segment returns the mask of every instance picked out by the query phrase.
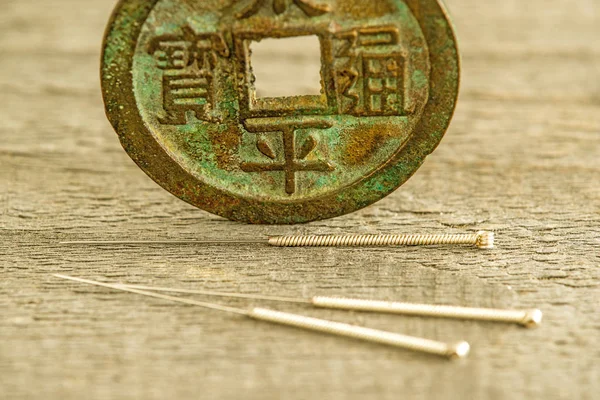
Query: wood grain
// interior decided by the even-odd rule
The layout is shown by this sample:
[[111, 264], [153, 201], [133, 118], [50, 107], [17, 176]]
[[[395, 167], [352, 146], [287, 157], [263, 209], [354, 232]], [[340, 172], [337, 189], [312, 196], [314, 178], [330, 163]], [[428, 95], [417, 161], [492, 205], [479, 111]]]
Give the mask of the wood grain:
[[[104, 117], [98, 82], [99, 42], [114, 2], [106, 0], [55, 0], [49, 8], [34, 0], [3, 0], [0, 16], [0, 231], [0, 397], [8, 399], [398, 399], [595, 399], [600, 391], [600, 4], [595, 0], [545, 0], [489, 2], [470, 0], [448, 0], [461, 40], [464, 59], [463, 89], [455, 120], [442, 145], [410, 182], [385, 200], [357, 214], [300, 227], [254, 227], [229, 222], [190, 207], [156, 186], [129, 160]], [[541, 330], [528, 331], [512, 326], [306, 309], [301, 306], [273, 306], [279, 309], [441, 340], [469, 339], [475, 351], [465, 363], [452, 364], [432, 357], [294, 330], [145, 298], [62, 282], [49, 275], [56, 272], [143, 284], [301, 296], [323, 294], [500, 307], [540, 307], [547, 318]], [[491, 229], [498, 233], [498, 249], [483, 253], [466, 248], [330, 249], [274, 249], [248, 245], [233, 247], [155, 246], [108, 249], [61, 247], [59, 241], [88, 239], [251, 238], [267, 234], [363, 232], [368, 233], [458, 232]], [[245, 306], [247, 302], [229, 301], [230, 305]]]

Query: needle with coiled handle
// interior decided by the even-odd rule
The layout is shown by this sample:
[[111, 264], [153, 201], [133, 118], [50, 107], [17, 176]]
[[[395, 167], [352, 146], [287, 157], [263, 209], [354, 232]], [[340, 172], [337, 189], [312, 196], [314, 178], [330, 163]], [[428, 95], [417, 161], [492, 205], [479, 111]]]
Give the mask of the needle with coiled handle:
[[81, 245], [100, 246], [123, 245], [213, 245], [236, 244], [266, 244], [276, 247], [373, 247], [396, 246], [421, 246], [444, 245], [468, 245], [475, 246], [481, 249], [494, 249], [494, 232], [481, 231], [473, 234], [424, 234], [402, 235], [391, 234], [339, 235], [302, 235], [276, 236], [270, 237], [266, 240], [177, 240], [163, 241], [70, 241], [60, 242], [64, 245]]

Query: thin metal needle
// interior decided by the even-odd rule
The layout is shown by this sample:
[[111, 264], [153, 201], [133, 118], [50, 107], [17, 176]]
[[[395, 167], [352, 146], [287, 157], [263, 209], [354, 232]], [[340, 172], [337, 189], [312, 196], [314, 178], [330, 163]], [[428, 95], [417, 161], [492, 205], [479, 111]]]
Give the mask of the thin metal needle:
[[469, 354], [470, 348], [469, 344], [463, 341], [452, 344], [414, 337], [352, 325], [286, 313], [260, 308], [254, 308], [248, 311], [244, 310], [169, 296], [126, 287], [58, 274], [53, 275], [59, 278], [137, 294], [215, 310], [228, 312], [243, 315], [253, 319], [268, 322], [319, 332], [352, 338], [374, 343], [382, 344], [404, 349], [411, 350], [444, 357], [451, 359], [464, 358]]
[[129, 288], [163, 292], [179, 293], [258, 300], [308, 304], [321, 308], [387, 313], [405, 315], [412, 315], [430, 317], [514, 323], [529, 328], [534, 328], [541, 325], [543, 314], [539, 309], [519, 310], [507, 310], [440, 305], [436, 305], [396, 302], [318, 296], [308, 299], [246, 294], [217, 292], [197, 290], [175, 289], [160, 287], [129, 285], [124, 284], [119, 286]]
[[363, 247], [408, 246], [457, 245], [468, 245], [475, 246], [481, 249], [494, 249], [494, 233], [482, 231], [472, 234], [442, 234], [408, 235], [375, 234], [361, 235], [298, 235], [269, 237], [263, 240], [259, 239], [253, 240], [184, 240], [162, 241], [70, 241], [60, 242], [61, 245], [86, 245], [91, 246], [142, 245], [225, 245], [262, 244], [277, 247]]

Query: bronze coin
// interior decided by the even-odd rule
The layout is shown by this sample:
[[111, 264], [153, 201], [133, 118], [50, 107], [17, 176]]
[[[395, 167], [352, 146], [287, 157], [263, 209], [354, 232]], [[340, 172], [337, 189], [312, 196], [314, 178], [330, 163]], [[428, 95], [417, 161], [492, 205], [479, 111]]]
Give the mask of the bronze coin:
[[[436, 0], [120, 0], [106, 33], [102, 63], [102, 85], [107, 114], [129, 156], [154, 180], [176, 196], [204, 210], [238, 221], [254, 223], [291, 224], [329, 218], [349, 213], [376, 202], [403, 184], [439, 144], [450, 122], [458, 96], [460, 62], [455, 36], [444, 7]], [[321, 93], [265, 97], [256, 91], [251, 49], [264, 39], [284, 39], [312, 36], [319, 44], [321, 56]]]

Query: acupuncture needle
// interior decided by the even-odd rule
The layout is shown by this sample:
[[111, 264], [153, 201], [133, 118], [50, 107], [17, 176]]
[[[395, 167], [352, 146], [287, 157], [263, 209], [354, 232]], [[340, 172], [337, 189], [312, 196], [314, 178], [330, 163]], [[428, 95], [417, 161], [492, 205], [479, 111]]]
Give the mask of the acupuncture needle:
[[442, 305], [435, 305], [388, 301], [368, 300], [339, 297], [332, 297], [316, 296], [309, 299], [250, 294], [232, 293], [198, 290], [178, 289], [138, 285], [116, 284], [115, 286], [147, 291], [202, 295], [216, 297], [236, 298], [280, 302], [308, 304], [318, 308], [334, 309], [352, 311], [376, 312], [382, 313], [430, 317], [499, 322], [517, 324], [527, 328], [535, 328], [541, 324], [543, 315], [539, 309], [517, 310], [507, 310], [488, 308], [477, 308]]
[[407, 235], [385, 234], [335, 235], [304, 235], [274, 236], [261, 240], [205, 240], [139, 241], [69, 241], [61, 242], [62, 245], [112, 246], [119, 245], [230, 245], [257, 244], [264, 244], [276, 247], [372, 247], [395, 246], [420, 246], [443, 245], [468, 245], [475, 246], [481, 249], [494, 249], [494, 232], [481, 231], [473, 234], [427, 234]]
[[452, 344], [379, 330], [348, 324], [319, 319], [262, 308], [252, 308], [248, 310], [170, 296], [127, 287], [120, 285], [111, 284], [59, 274], [54, 274], [55, 277], [63, 279], [107, 288], [180, 303], [244, 316], [255, 320], [289, 326], [323, 333], [352, 338], [374, 343], [445, 357], [450, 359], [463, 358], [467, 356], [470, 350], [470, 345], [464, 341]]

